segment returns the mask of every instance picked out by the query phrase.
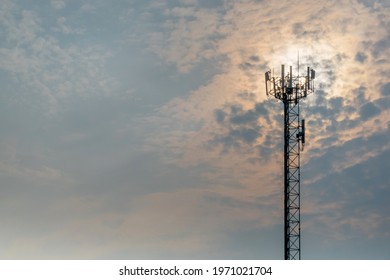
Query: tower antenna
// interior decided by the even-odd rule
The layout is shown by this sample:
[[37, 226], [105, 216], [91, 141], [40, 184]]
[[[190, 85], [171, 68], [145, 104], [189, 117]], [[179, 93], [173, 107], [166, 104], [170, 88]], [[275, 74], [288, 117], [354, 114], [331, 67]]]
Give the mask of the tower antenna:
[[269, 71], [265, 73], [266, 93], [282, 101], [284, 108], [284, 259], [288, 260], [301, 259], [301, 236], [300, 213], [300, 155], [301, 151], [300, 147], [304, 145], [305, 141], [305, 120], [300, 120], [299, 107], [299, 101], [314, 92], [314, 87], [315, 71], [307, 66], [307, 74], [304, 79], [299, 77], [299, 50], [298, 53], [298, 76], [293, 76], [292, 71], [292, 66], [289, 67], [290, 71], [286, 76], [285, 72], [285, 68], [283, 64], [281, 66], [281, 75], [279, 78]]

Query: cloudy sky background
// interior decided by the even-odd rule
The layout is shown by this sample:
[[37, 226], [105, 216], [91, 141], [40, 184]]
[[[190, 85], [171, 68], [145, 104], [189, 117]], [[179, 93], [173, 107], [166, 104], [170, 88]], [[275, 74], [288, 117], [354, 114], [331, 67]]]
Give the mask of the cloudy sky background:
[[22, 1], [0, 0], [0, 259], [283, 259], [282, 120], [282, 103], [265, 96], [264, 72], [274, 68], [277, 74], [281, 63], [295, 67], [299, 49], [302, 70], [308, 65], [316, 69], [316, 93], [302, 102], [301, 111], [307, 123], [306, 147], [302, 157], [302, 259], [390, 259], [390, 2], [383, 0], [275, 1], [182, 0], [172, 1]]

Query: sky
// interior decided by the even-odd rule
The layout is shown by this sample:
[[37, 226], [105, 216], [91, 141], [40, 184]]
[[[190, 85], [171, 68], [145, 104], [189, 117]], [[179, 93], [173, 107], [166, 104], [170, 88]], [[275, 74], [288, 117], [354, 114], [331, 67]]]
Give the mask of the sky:
[[301, 0], [227, 0], [95, 1], [83, 0], [22, 1], [0, 0], [0, 259], [283, 259], [283, 107], [281, 102], [265, 95], [264, 72], [273, 69], [277, 75], [281, 64], [291, 65], [296, 72], [298, 50], [301, 70], [308, 66], [316, 70], [316, 91], [301, 102], [301, 115], [306, 121], [306, 145], [301, 157], [301, 239], [302, 259], [390, 259], [390, 2], [369, 0], [335, 0], [323, 1]]

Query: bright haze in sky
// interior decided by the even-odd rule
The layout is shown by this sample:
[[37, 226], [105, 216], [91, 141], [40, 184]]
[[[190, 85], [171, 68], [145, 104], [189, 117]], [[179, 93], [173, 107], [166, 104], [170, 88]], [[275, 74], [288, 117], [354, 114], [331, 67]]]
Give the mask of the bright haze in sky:
[[281, 102], [265, 95], [264, 73], [271, 69], [278, 75], [281, 63], [297, 72], [297, 55], [299, 50], [301, 71], [309, 66], [316, 70], [316, 92], [301, 102], [301, 115], [306, 121], [306, 146], [301, 158], [301, 191], [302, 259], [390, 259], [390, 2], [385, 0], [275, 1], [182, 0], [170, 1], [21, 1], [1, 0], [0, 13], [0, 259], [283, 259], [283, 110]]

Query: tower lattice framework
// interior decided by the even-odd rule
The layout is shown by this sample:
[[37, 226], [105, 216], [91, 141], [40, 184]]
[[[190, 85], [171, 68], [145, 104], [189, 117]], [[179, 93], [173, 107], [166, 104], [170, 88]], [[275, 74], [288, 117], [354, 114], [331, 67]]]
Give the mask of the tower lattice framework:
[[281, 67], [281, 77], [272, 76], [271, 71], [265, 72], [266, 88], [267, 95], [272, 96], [282, 101], [284, 108], [284, 259], [288, 260], [301, 259], [301, 229], [300, 204], [301, 200], [300, 193], [300, 154], [305, 142], [305, 121], [300, 119], [299, 101], [314, 91], [314, 85], [315, 71], [307, 67], [307, 75], [303, 76], [299, 76], [299, 69], [297, 77], [292, 74], [292, 65], [289, 72], [285, 74], [285, 68], [283, 64]]

